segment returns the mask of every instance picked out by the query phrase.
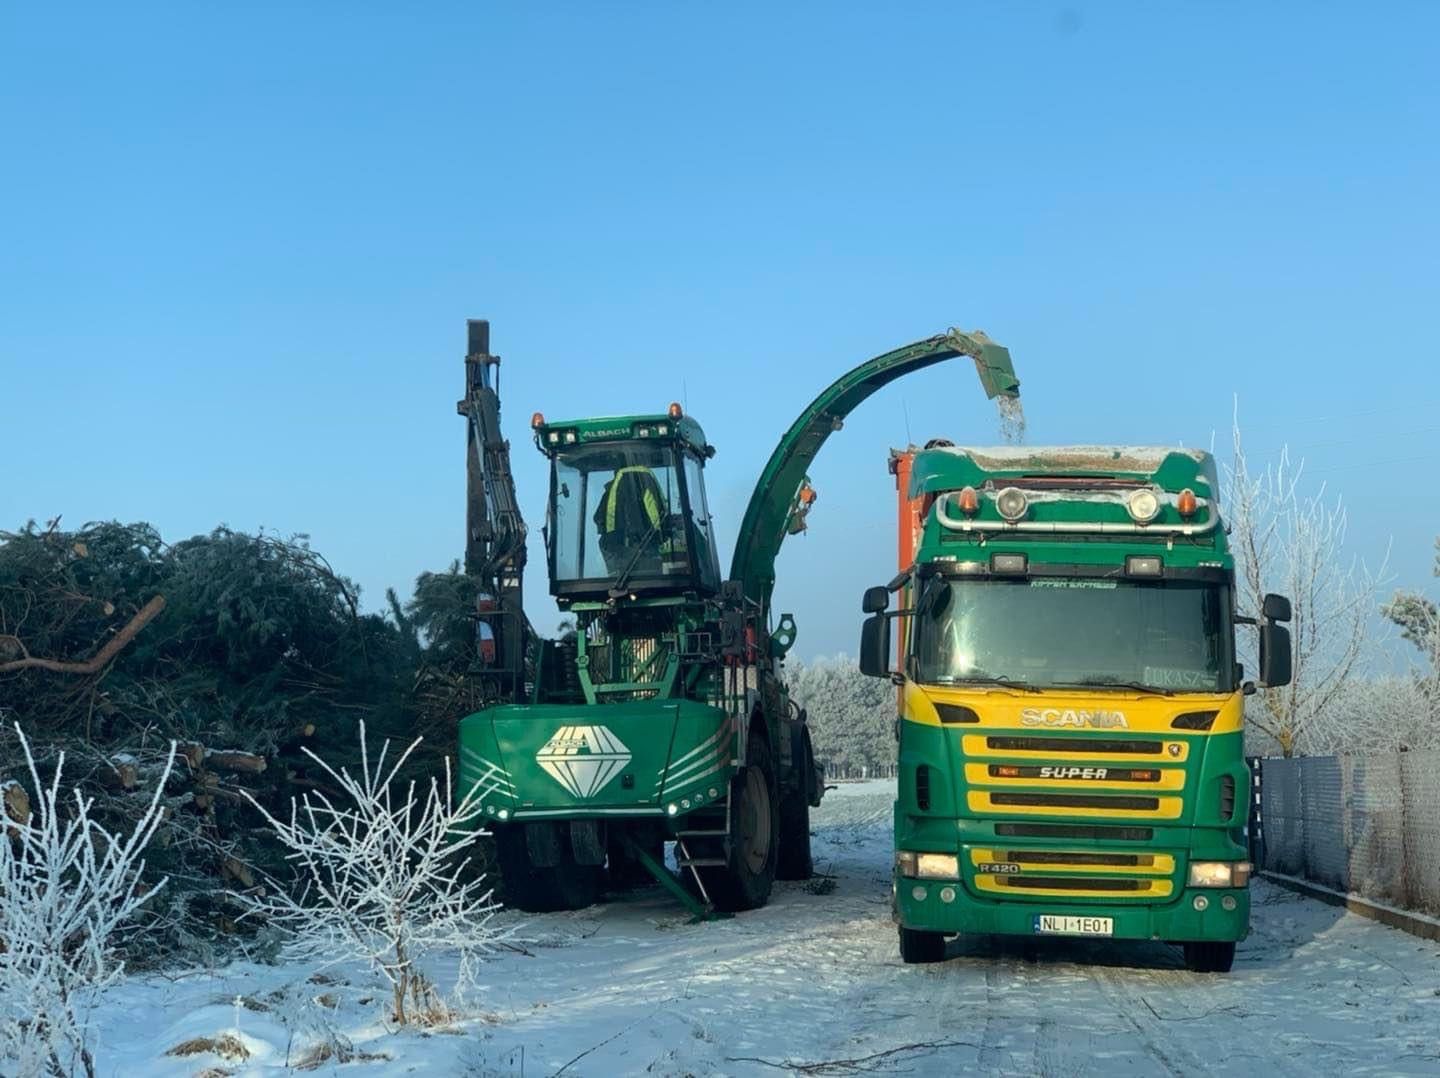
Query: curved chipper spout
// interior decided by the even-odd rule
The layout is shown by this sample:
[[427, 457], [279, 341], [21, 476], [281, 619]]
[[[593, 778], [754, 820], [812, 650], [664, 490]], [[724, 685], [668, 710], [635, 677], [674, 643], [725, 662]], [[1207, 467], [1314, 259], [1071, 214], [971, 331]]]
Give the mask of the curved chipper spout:
[[968, 334], [952, 329], [946, 333], [912, 343], [869, 360], [843, 375], [812, 401], [782, 437], [763, 470], [750, 499], [736, 543], [730, 578], [742, 583], [746, 597], [768, 610], [775, 574], [775, 560], [786, 535], [803, 529], [804, 513], [815, 499], [811, 491], [807, 500], [807, 470], [830, 434], [839, 429], [848, 415], [874, 392], [900, 377], [953, 357], [971, 356], [987, 397], [1004, 402], [1019, 397], [1019, 383], [1007, 349], [978, 332]]

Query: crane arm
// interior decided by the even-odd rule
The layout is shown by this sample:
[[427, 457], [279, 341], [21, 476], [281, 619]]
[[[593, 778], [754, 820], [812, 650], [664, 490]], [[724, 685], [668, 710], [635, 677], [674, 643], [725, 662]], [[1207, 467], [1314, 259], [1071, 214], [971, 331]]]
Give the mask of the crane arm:
[[1007, 349], [989, 340], [983, 333], [966, 334], [951, 328], [947, 333], [911, 343], [871, 359], [843, 375], [812, 401], [781, 438], [763, 470], [750, 499], [736, 543], [730, 578], [742, 582], [746, 596], [767, 610], [775, 579], [775, 561], [786, 534], [793, 506], [809, 502], [801, 494], [807, 470], [830, 434], [839, 429], [848, 415], [873, 393], [899, 377], [960, 355], [972, 357], [987, 397], [1018, 397], [1019, 385]]
[[489, 322], [470, 319], [467, 324], [466, 393], [456, 409], [467, 421], [467, 476], [465, 572], [478, 580], [480, 591], [490, 597], [499, 616], [491, 619], [496, 638], [496, 666], [502, 677], [511, 681], [509, 688], [518, 693], [523, 682], [525, 647], [531, 630], [523, 608], [523, 574], [526, 561], [527, 528], [518, 505], [510, 459], [510, 446], [501, 433], [498, 377], [499, 357], [489, 354]]

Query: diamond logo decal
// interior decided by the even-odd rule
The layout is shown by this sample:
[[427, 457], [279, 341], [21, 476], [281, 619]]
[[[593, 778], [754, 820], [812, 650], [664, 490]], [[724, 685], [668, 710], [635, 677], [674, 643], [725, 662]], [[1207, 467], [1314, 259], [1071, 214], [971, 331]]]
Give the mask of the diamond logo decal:
[[537, 753], [536, 760], [543, 769], [577, 798], [591, 798], [614, 778], [632, 758], [628, 749], [606, 726], [563, 726]]

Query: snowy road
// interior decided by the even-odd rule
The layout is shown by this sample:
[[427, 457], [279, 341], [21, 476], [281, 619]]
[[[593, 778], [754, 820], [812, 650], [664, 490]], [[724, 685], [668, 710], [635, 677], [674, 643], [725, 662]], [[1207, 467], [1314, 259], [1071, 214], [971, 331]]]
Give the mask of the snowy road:
[[[1067, 1075], [1316, 1074], [1440, 1074], [1440, 946], [1262, 883], [1255, 885], [1254, 929], [1229, 977], [1185, 972], [1176, 951], [1161, 945], [1016, 940], [952, 943], [950, 962], [910, 968], [899, 963], [889, 909], [891, 787], [876, 782], [832, 791], [815, 819], [817, 867], [836, 878], [832, 894], [812, 894], [813, 885], [781, 884], [770, 907], [727, 921], [692, 926], [662, 895], [529, 920], [530, 955], [510, 954], [489, 964], [480, 1007], [488, 1013], [454, 1033], [393, 1036], [376, 1024], [374, 994], [359, 978], [330, 992], [339, 1006], [307, 1021], [342, 1028], [357, 1048], [390, 1058], [343, 1068], [347, 1073], [525, 1075], [862, 1073]], [[285, 973], [248, 965], [211, 976], [128, 984], [102, 1014], [101, 1074], [192, 1074], [217, 1064], [231, 1074], [273, 1074], [304, 1033], [293, 1014], [233, 1003], [235, 996], [264, 1001]], [[236, 1028], [253, 1056], [241, 1063], [206, 1057], [157, 1059], [184, 1038]]]

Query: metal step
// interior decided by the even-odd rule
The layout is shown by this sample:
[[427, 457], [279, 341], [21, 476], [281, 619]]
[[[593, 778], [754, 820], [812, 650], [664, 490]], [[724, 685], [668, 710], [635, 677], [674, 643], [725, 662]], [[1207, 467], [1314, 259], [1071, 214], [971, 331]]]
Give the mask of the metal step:
[[682, 867], [692, 868], [697, 867], [716, 867], [725, 866], [728, 862], [726, 858], [708, 857], [677, 858], [677, 864]]
[[728, 827], [727, 829], [702, 830], [684, 830], [676, 832], [677, 837], [683, 838], [698, 837], [728, 837], [729, 833]]

